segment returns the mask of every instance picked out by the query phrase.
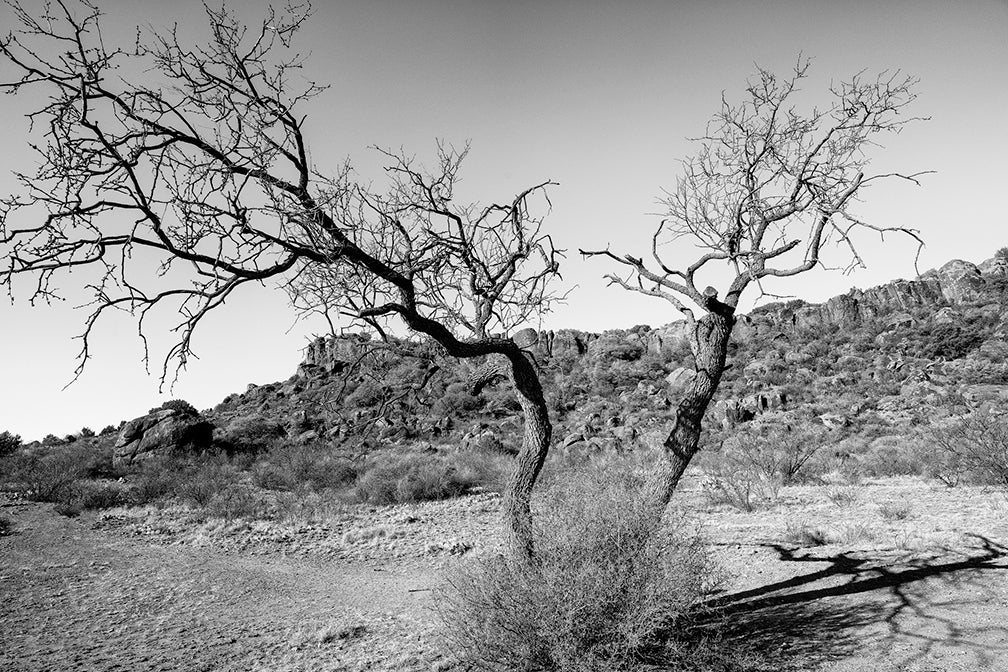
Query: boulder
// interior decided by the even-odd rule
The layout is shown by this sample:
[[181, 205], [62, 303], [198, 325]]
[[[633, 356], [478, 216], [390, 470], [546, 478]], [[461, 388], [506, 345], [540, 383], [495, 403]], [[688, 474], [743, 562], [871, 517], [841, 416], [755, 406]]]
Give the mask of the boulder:
[[463, 450], [471, 450], [496, 453], [502, 453], [517, 454], [518, 450], [518, 446], [504, 446], [496, 434], [488, 429], [471, 431], [463, 436], [461, 444]]
[[937, 274], [941, 281], [941, 290], [948, 302], [960, 303], [975, 299], [981, 292], [984, 282], [980, 269], [974, 264], [961, 260], [952, 260], [938, 269]]
[[693, 381], [696, 375], [696, 371], [682, 367], [678, 367], [666, 376], [666, 381], [668, 384], [668, 393], [673, 397], [679, 397]]
[[723, 429], [728, 430], [733, 428], [743, 422], [747, 422], [754, 417], [753, 413], [741, 406], [738, 400], [732, 399], [718, 400], [714, 405], [712, 411], [713, 418], [720, 423]]
[[739, 407], [754, 416], [769, 411], [779, 410], [786, 404], [786, 395], [782, 390], [772, 389], [748, 395], [739, 400]]
[[962, 314], [958, 311], [950, 307], [943, 307], [936, 312], [933, 319], [936, 324], [956, 324], [962, 322]]
[[539, 332], [533, 328], [526, 328], [518, 331], [512, 338], [513, 342], [519, 347], [525, 349], [532, 347], [539, 342]]
[[819, 416], [820, 421], [829, 429], [838, 429], [846, 426], [849, 422], [845, 416], [833, 413], [824, 413]]
[[178, 409], [162, 409], [127, 422], [121, 430], [113, 450], [113, 463], [117, 468], [129, 466], [137, 462], [153, 457], [179, 451], [203, 450], [211, 446], [213, 435], [213, 425], [202, 418], [200, 414]]

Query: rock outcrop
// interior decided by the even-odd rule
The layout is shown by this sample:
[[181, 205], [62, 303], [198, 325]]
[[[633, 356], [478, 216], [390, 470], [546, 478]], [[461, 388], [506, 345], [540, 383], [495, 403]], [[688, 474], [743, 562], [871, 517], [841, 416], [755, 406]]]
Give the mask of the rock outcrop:
[[[977, 265], [963, 260], [953, 260], [936, 269], [925, 272], [916, 280], [899, 279], [867, 290], [855, 289], [820, 304], [810, 304], [800, 300], [765, 305], [739, 317], [732, 337], [740, 341], [756, 338], [783, 338], [797, 329], [818, 330], [853, 327], [867, 320], [886, 319], [898, 326], [912, 324], [912, 313], [921, 309], [929, 309], [942, 314], [944, 320], [953, 321], [961, 314], [954, 306], [969, 302], [979, 302], [988, 292], [1001, 293], [1008, 274], [1008, 253], [1000, 251], [992, 258]], [[527, 327], [514, 334], [517, 343], [541, 360], [598, 356], [598, 347], [605, 341], [618, 340], [669, 362], [688, 350], [688, 326], [684, 320], [654, 328], [644, 325], [627, 330], [609, 330], [603, 334], [567, 329], [538, 331]], [[307, 348], [305, 364], [331, 371], [339, 370], [358, 356], [369, 339], [366, 335], [316, 338]]]
[[128, 466], [136, 462], [159, 455], [165, 455], [175, 451], [203, 450], [211, 446], [213, 435], [213, 426], [197, 413], [183, 409], [169, 408], [156, 411], [130, 421], [124, 425], [114, 446], [113, 463], [117, 468]]

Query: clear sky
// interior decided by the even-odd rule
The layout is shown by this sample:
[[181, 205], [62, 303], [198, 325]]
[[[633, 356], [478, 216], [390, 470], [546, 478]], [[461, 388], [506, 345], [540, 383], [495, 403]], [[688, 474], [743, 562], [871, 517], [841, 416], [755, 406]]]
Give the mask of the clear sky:
[[[673, 185], [680, 160], [691, 152], [687, 137], [700, 134], [724, 93], [737, 97], [756, 63], [783, 74], [802, 52], [814, 60], [804, 89], [812, 94], [860, 70], [900, 69], [921, 78], [915, 112], [933, 119], [908, 128], [875, 155], [878, 170], [937, 170], [920, 188], [893, 183], [870, 190], [859, 213], [879, 224], [917, 227], [926, 239], [921, 271], [956, 257], [978, 262], [1008, 243], [1008, 219], [1001, 204], [1008, 189], [1008, 4], [1004, 0], [928, 1], [531, 2], [364, 0], [357, 2], [318, 2], [302, 42], [311, 52], [309, 73], [332, 87], [306, 109], [313, 162], [321, 169], [349, 157], [366, 168], [374, 159], [367, 147], [376, 144], [430, 156], [436, 138], [474, 146], [463, 176], [466, 195], [499, 201], [544, 178], [556, 179], [548, 225], [558, 245], [570, 250], [563, 276], [574, 292], [543, 326], [598, 330], [644, 323], [658, 326], [678, 318], [664, 303], [606, 288], [600, 276], [609, 266], [578, 258], [577, 247], [605, 247], [645, 254], [661, 188]], [[198, 331], [194, 345], [197, 355], [171, 393], [159, 394], [156, 368], [146, 375], [134, 324], [127, 316], [106, 322], [96, 333], [94, 356], [83, 376], [69, 388], [85, 312], [73, 309], [74, 302], [31, 308], [23, 296], [0, 304], [0, 426], [30, 439], [100, 427], [142, 414], [168, 397], [184, 398], [203, 409], [249, 384], [282, 380], [293, 374], [307, 339], [321, 324], [294, 325], [283, 295], [269, 288], [247, 287]], [[818, 271], [780, 290], [812, 301], [915, 273], [907, 240], [866, 241], [863, 251], [871, 269], [848, 275]], [[162, 28], [176, 22], [194, 39], [207, 33], [200, 2], [98, 1], [107, 11], [105, 35], [131, 42], [138, 23]], [[13, 190], [9, 169], [31, 167], [23, 100], [0, 97], [0, 192]], [[250, 0], [239, 5], [251, 19], [264, 4]], [[13, 25], [9, 9], [0, 9], [0, 27]], [[155, 344], [155, 355], [164, 353], [164, 341]]]

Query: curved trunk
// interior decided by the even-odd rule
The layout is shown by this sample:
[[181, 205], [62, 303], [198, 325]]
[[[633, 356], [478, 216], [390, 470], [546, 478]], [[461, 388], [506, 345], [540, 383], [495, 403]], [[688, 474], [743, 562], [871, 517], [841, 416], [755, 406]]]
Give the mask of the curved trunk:
[[654, 501], [663, 510], [670, 500], [685, 470], [697, 451], [701, 432], [701, 422], [716, 391], [726, 364], [727, 348], [730, 336], [735, 320], [733, 315], [727, 311], [723, 313], [708, 313], [697, 322], [693, 352], [696, 362], [696, 375], [677, 406], [674, 424], [663, 444], [664, 457], [653, 474], [652, 482]]
[[502, 512], [506, 546], [511, 557], [524, 561], [531, 562], [534, 556], [533, 530], [531, 508], [531, 496], [534, 485], [548, 453], [552, 434], [552, 428], [539, 377], [526, 355], [519, 351], [506, 355], [510, 366], [510, 374], [524, 415], [524, 432], [521, 450], [515, 459], [514, 470], [503, 497]]

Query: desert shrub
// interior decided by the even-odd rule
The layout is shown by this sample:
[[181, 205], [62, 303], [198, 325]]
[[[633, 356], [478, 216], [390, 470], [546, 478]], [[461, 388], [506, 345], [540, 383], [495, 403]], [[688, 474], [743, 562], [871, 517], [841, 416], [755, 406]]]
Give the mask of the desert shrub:
[[175, 400], [168, 400], [159, 406], [151, 408], [147, 413], [150, 414], [164, 410], [175, 410], [187, 414], [194, 415], [198, 415], [197, 409], [191, 404], [184, 400], [177, 399]]
[[79, 480], [74, 482], [67, 492], [67, 496], [56, 504], [55, 510], [62, 515], [73, 517], [79, 515], [82, 511], [101, 510], [123, 505], [129, 502], [128, 490], [123, 484], [116, 482], [107, 482], [103, 483], [87, 480]]
[[112, 435], [118, 431], [116, 427], [112, 425], [108, 425], [102, 429], [99, 434], [102, 436]]
[[860, 477], [876, 478], [903, 475], [919, 475], [922, 471], [921, 454], [913, 437], [905, 436], [883, 436], [874, 440], [845, 465], [844, 473], [851, 474], [855, 472]]
[[252, 477], [255, 484], [264, 489], [283, 491], [291, 491], [303, 488], [316, 492], [331, 489], [340, 489], [352, 484], [357, 477], [358, 467], [353, 460], [329, 448], [317, 445], [277, 447], [262, 455], [252, 468]]
[[83, 474], [80, 465], [71, 451], [65, 450], [55, 450], [45, 455], [31, 454], [19, 454], [9, 457], [5, 465], [6, 478], [8, 487], [21, 494], [28, 499], [45, 502], [56, 502], [69, 501], [72, 485]]
[[57, 446], [62, 444], [63, 440], [53, 434], [47, 434], [42, 440], [42, 445], [47, 446]]
[[809, 468], [813, 460], [826, 439], [821, 432], [787, 427], [773, 426], [765, 429], [749, 428], [737, 432], [723, 442], [720, 451], [707, 454], [703, 461], [706, 477], [703, 488], [711, 503], [725, 503], [744, 511], [752, 511], [775, 500], [781, 486], [804, 480], [814, 471]]
[[703, 494], [711, 504], [726, 504], [742, 511], [749, 512], [768, 506], [776, 499], [781, 483], [773, 478], [768, 479], [765, 475], [748, 463], [736, 462], [730, 458], [714, 460], [705, 468], [706, 476], [702, 483]]
[[959, 478], [967, 478], [973, 483], [1008, 488], [1008, 418], [981, 410], [949, 422], [934, 429], [932, 435], [936, 456], [948, 480], [943, 478], [947, 485], [955, 485]]
[[[533, 566], [496, 555], [477, 556], [452, 570], [436, 595], [436, 604], [448, 641], [465, 663], [486, 670], [555, 670], [564, 672], [631, 669], [661, 648], [666, 664], [671, 658], [688, 656], [693, 647], [677, 646], [675, 634], [686, 628], [705, 594], [714, 584], [718, 573], [700, 539], [682, 525], [659, 523], [639, 490], [608, 474], [584, 472], [553, 480], [536, 500], [535, 548], [538, 562]], [[664, 647], [655, 646], [662, 634]]]
[[275, 495], [273, 512], [276, 518], [301, 523], [313, 523], [328, 522], [345, 517], [349, 505], [335, 496], [331, 493], [322, 493], [299, 491], [297, 492], [280, 492]]
[[85, 438], [95, 437], [95, 432], [88, 427], [83, 427], [80, 431], [79, 436]]
[[239, 478], [237, 471], [221, 459], [211, 457], [194, 461], [184, 472], [181, 477], [175, 484], [174, 493], [181, 501], [199, 508], [207, 508], [215, 498], [237, 482]]
[[919, 356], [929, 359], [935, 359], [942, 358], [950, 360], [962, 358], [980, 346], [984, 338], [978, 332], [978, 325], [974, 324], [963, 325], [957, 324], [940, 324], [935, 326], [927, 332], [927, 338], [921, 341], [918, 348]]
[[0, 432], [0, 457], [2, 457], [13, 453], [19, 449], [22, 445], [22, 441], [21, 437], [8, 431]]
[[208, 515], [229, 521], [241, 519], [257, 519], [266, 517], [267, 506], [263, 498], [256, 493], [252, 488], [244, 484], [231, 483], [213, 495], [206, 507]]
[[[499, 472], [494, 467], [494, 461], [480, 462], [471, 457], [462, 457], [463, 453], [443, 455], [411, 451], [403, 453], [384, 452], [370, 457], [357, 479], [354, 490], [358, 500], [374, 504], [387, 504], [445, 499], [466, 494], [478, 486], [499, 481]], [[467, 455], [477, 454], [473, 451]]]
[[170, 458], [164, 457], [146, 460], [128, 477], [129, 487], [128, 495], [130, 503], [140, 506], [155, 503], [168, 498], [174, 494], [181, 476], [181, 471], [170, 464]]
[[0, 537], [9, 535], [12, 531], [13, 527], [13, 523], [10, 518], [0, 514]]
[[94, 479], [105, 478], [116, 478], [122, 475], [113, 465], [113, 457], [114, 447], [111, 442], [79, 442], [65, 448], [68, 458], [76, 463], [81, 477]]

